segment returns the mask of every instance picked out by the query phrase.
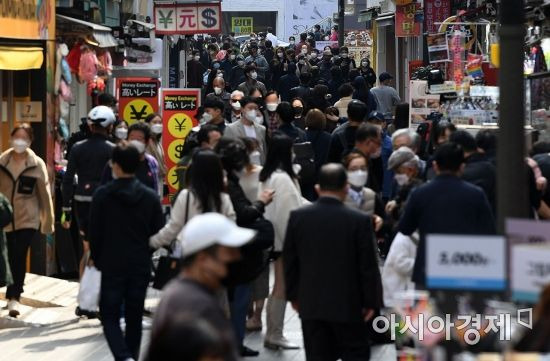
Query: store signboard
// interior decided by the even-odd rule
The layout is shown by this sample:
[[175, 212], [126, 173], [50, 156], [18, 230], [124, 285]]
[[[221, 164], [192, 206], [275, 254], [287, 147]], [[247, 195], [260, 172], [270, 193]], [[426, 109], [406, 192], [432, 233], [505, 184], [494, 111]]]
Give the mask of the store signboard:
[[42, 117], [42, 101], [17, 101], [15, 104], [15, 122], [42, 122], [43, 118]]
[[144, 121], [147, 116], [153, 113], [157, 113], [159, 109], [158, 102], [160, 83], [158, 79], [152, 78], [117, 78], [117, 96], [119, 103], [119, 116], [130, 125], [134, 123]]
[[221, 5], [218, 1], [217, 3], [177, 4], [155, 4], [154, 13], [156, 32], [157, 34], [174, 35], [172, 34], [191, 35], [198, 33], [221, 33]]
[[413, 37], [420, 36], [421, 29], [420, 23], [415, 21], [416, 13], [420, 6], [420, 3], [411, 3], [411, 4], [399, 6], [396, 6], [396, 12], [395, 37]]
[[435, 23], [442, 22], [451, 15], [451, 0], [424, 0], [424, 31], [428, 33], [436, 33], [439, 26]]
[[491, 291], [504, 291], [506, 287], [507, 274], [506, 267], [506, 239], [500, 236], [464, 235], [427, 235], [426, 240], [426, 282], [428, 289], [445, 289]]
[[52, 0], [44, 0], [40, 1], [34, 0], [0, 0], [0, 38], [30, 39], [51, 40], [55, 39], [55, 8], [56, 2]]
[[236, 35], [243, 34], [249, 34], [253, 33], [253, 17], [232, 17], [231, 20], [231, 25], [232, 33], [233, 31]]
[[512, 246], [510, 271], [511, 271], [511, 292], [513, 301], [537, 302], [541, 290], [550, 283], [550, 245], [535, 245], [517, 244]]
[[428, 84], [427, 81], [421, 80], [411, 80], [409, 88], [409, 107], [410, 127], [416, 127], [427, 120], [427, 116], [434, 112], [439, 112], [440, 108], [440, 96], [427, 93]]
[[[163, 122], [163, 132], [162, 137], [167, 169], [166, 183], [169, 189], [169, 198], [179, 190], [178, 165], [183, 156], [182, 153], [185, 139], [194, 126], [198, 124], [195, 119], [200, 103], [201, 89], [162, 89], [161, 101]], [[168, 198], [165, 203], [170, 202]]]

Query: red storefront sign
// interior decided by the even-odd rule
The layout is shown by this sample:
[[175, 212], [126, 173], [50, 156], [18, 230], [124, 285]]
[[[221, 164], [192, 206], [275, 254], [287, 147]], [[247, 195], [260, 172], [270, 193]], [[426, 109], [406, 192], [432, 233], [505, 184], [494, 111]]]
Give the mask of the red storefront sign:
[[420, 3], [412, 3], [408, 5], [396, 6], [396, 22], [395, 31], [396, 37], [412, 37], [419, 36], [421, 31], [420, 27], [420, 23], [415, 22], [416, 13], [420, 6]]
[[200, 89], [163, 89], [161, 99], [162, 108], [163, 128], [162, 140], [166, 164], [168, 170], [166, 178], [166, 183], [169, 188], [169, 194], [172, 195], [178, 191], [178, 174], [177, 170], [178, 164], [182, 158], [183, 145], [187, 136], [193, 127], [199, 124], [195, 119], [200, 102]]
[[130, 125], [137, 122], [143, 122], [148, 115], [153, 113], [157, 113], [159, 109], [158, 98], [160, 83], [158, 79], [152, 78], [117, 78], [116, 84], [117, 86], [117, 98], [119, 102], [119, 117], [124, 120]]
[[156, 32], [158, 34], [164, 34], [168, 35], [175, 34], [189, 35], [199, 33], [221, 33], [221, 3], [213, 3], [203, 4], [199, 3], [195, 4], [155, 4], [154, 13]]
[[431, 34], [438, 33], [439, 25], [434, 24], [438, 22], [442, 22], [450, 16], [451, 12], [451, 0], [424, 0], [424, 31]]

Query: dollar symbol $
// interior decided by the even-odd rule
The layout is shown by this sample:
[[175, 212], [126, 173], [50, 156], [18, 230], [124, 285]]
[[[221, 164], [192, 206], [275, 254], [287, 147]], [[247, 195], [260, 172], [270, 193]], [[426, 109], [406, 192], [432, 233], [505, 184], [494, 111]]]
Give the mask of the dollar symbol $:
[[202, 14], [203, 20], [201, 21], [202, 25], [208, 28], [212, 28], [217, 25], [217, 20], [215, 17], [216, 13], [212, 8], [208, 8], [204, 10], [203, 9]]

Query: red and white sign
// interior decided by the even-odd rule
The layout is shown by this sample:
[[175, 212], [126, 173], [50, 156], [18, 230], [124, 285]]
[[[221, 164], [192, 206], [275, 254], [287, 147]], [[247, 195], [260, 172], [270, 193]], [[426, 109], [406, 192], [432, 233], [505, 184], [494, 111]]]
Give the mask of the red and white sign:
[[424, 0], [424, 31], [428, 33], [437, 33], [439, 26], [435, 24], [439, 22], [441, 23], [451, 15], [451, 0]]
[[117, 78], [117, 96], [119, 103], [119, 117], [124, 120], [130, 125], [137, 122], [143, 122], [147, 116], [153, 113], [158, 113], [159, 108], [158, 101], [160, 83], [158, 79], [152, 78]]
[[415, 21], [416, 13], [420, 6], [420, 3], [411, 3], [411, 4], [400, 6], [396, 6], [396, 14], [395, 37], [412, 37], [419, 36], [421, 31], [420, 27], [420, 23]]
[[200, 103], [201, 89], [173, 89], [162, 89], [161, 101], [163, 122], [163, 129], [162, 140], [167, 169], [166, 183], [169, 188], [169, 194], [173, 195], [179, 190], [178, 167], [178, 163], [183, 159], [183, 146], [186, 138], [189, 133], [198, 123], [195, 119]]
[[156, 32], [158, 34], [180, 34], [184, 35], [188, 34], [205, 33], [221, 33], [221, 3], [203, 4], [197, 4], [155, 4], [154, 13]]

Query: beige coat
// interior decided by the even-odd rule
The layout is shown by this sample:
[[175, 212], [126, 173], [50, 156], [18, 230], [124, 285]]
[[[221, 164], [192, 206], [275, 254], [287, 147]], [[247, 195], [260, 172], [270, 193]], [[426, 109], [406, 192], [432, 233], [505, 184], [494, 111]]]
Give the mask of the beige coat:
[[[16, 179], [13, 175], [13, 162], [12, 155], [13, 149], [10, 148], [0, 155], [0, 192], [7, 197], [13, 208], [14, 218], [11, 224], [3, 228], [7, 233], [15, 230], [28, 229], [40, 230], [44, 234], [51, 234], [54, 230], [54, 210], [49, 181], [46, 165], [43, 160], [39, 157], [30, 149], [26, 151], [28, 155], [25, 167], [21, 173]], [[20, 188], [21, 177], [26, 177], [31, 183], [31, 189], [28, 189], [28, 194], [20, 192]]]

